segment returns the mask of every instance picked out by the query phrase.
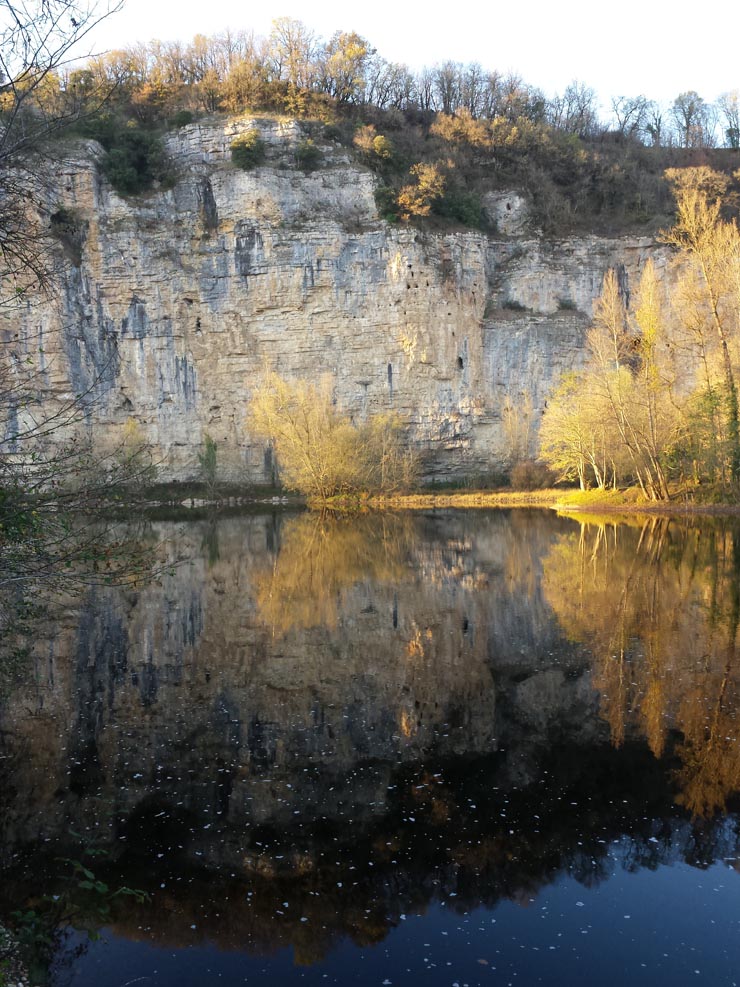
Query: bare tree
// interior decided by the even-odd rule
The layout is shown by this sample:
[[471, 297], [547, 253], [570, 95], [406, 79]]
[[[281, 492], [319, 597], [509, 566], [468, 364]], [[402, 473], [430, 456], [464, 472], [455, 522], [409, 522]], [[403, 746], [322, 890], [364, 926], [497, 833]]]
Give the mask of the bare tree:
[[68, 62], [72, 49], [84, 39], [93, 27], [120, 7], [122, 0], [87, 3], [82, 0], [0, 0], [0, 103], [2, 110], [0, 133], [0, 269], [4, 283], [0, 303], [6, 300], [10, 284], [13, 295], [45, 282], [47, 273], [44, 257], [44, 234], [34, 214], [33, 203], [43, 184], [43, 172], [35, 158], [47, 140], [79, 116], [82, 103], [73, 90], [55, 101], [48, 98], [49, 89], [58, 88], [58, 74]]
[[436, 66], [433, 71], [433, 87], [435, 108], [446, 114], [454, 114], [461, 104], [461, 96], [462, 82], [461, 78], [462, 68], [459, 63], [447, 61], [441, 65]]
[[644, 131], [649, 109], [649, 102], [645, 96], [640, 95], [633, 97], [621, 96], [612, 98], [612, 109], [617, 125], [617, 131], [627, 137], [639, 138]]
[[395, 63], [390, 63], [373, 52], [368, 61], [366, 71], [366, 85], [363, 95], [363, 101], [383, 109], [393, 108], [404, 109], [413, 103], [416, 98], [416, 86], [414, 78], [406, 65]]
[[574, 79], [566, 88], [561, 96], [556, 95], [550, 102], [549, 118], [552, 125], [558, 129], [583, 137], [592, 136], [597, 130], [599, 125], [596, 107], [596, 94], [593, 89]]
[[723, 118], [725, 145], [734, 149], [740, 149], [740, 94], [737, 89], [720, 95], [717, 105]]
[[680, 146], [685, 148], [708, 147], [713, 145], [713, 120], [711, 108], [698, 93], [692, 90], [679, 94], [671, 106], [671, 114], [676, 131], [677, 140]]
[[435, 109], [435, 98], [434, 94], [435, 86], [435, 71], [425, 66], [417, 77], [415, 85], [418, 103], [421, 110], [426, 112]]
[[486, 84], [486, 76], [479, 63], [471, 63], [464, 68], [462, 76], [461, 97], [462, 105], [474, 119], [480, 117], [483, 113]]
[[34, 145], [42, 138], [65, 125], [77, 109], [73, 105], [67, 113], [50, 117], [36, 98], [45, 82], [69, 60], [71, 52], [101, 20], [121, 8], [123, 0], [103, 0], [91, 3], [77, 0], [0, 0], [0, 95], [3, 105], [3, 126], [0, 132], [0, 163], [4, 163], [25, 148]]
[[665, 126], [662, 108], [654, 101], [649, 101], [645, 109], [645, 122], [644, 127], [646, 137], [651, 145], [657, 147], [663, 144], [665, 133]]

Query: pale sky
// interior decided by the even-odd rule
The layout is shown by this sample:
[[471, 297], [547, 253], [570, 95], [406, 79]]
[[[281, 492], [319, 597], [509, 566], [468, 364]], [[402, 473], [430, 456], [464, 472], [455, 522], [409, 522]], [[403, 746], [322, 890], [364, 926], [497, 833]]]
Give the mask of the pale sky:
[[268, 35], [272, 19], [284, 15], [299, 19], [326, 39], [336, 30], [357, 30], [388, 60], [405, 62], [412, 70], [447, 59], [463, 62], [478, 61], [486, 69], [511, 70], [552, 96], [575, 78], [595, 89], [606, 108], [612, 95], [641, 95], [670, 103], [679, 93], [693, 88], [709, 102], [724, 92], [740, 88], [740, 58], [737, 51], [740, 32], [740, 3], [710, 1], [702, 5], [670, 3], [660, 0], [621, 0], [617, 3], [600, 4], [584, 0], [505, 0], [501, 2], [462, 0], [445, 4], [432, 0], [422, 4], [399, 0], [370, 0], [352, 5], [338, 0], [274, 0], [259, 5], [230, 0], [125, 0], [123, 10], [101, 23], [88, 37], [86, 51], [100, 51], [150, 39], [189, 41], [196, 33], [213, 35], [227, 27]]

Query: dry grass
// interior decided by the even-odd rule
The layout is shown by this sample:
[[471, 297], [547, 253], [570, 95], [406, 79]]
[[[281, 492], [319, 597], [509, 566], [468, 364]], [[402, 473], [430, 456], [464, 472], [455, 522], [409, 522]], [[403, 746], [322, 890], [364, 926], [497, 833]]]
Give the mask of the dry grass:
[[377, 509], [405, 509], [414, 510], [449, 507], [460, 508], [525, 507], [555, 508], [563, 495], [562, 491], [552, 490], [540, 490], [536, 491], [473, 491], [442, 493], [437, 494], [423, 493], [373, 497], [369, 499], [368, 506]]
[[368, 508], [379, 510], [422, 510], [448, 508], [468, 509], [503, 508], [542, 508], [570, 514], [626, 515], [641, 514], [670, 515], [717, 515], [740, 514], [740, 504], [698, 504], [685, 501], [654, 502], [643, 499], [638, 489], [631, 489], [624, 491], [588, 491], [547, 489], [535, 491], [478, 491], [431, 494], [411, 494], [371, 497], [364, 503]]

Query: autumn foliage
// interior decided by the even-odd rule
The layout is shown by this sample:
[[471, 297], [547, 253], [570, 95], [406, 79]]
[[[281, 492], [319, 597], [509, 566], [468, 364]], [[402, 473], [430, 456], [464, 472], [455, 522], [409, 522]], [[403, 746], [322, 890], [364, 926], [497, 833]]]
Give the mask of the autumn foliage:
[[403, 423], [397, 415], [391, 413], [374, 415], [365, 422], [356, 424], [336, 407], [333, 396], [334, 385], [331, 377], [325, 377], [317, 384], [303, 380], [289, 381], [274, 373], [268, 373], [254, 393], [249, 406], [249, 430], [270, 442], [276, 454], [282, 483], [285, 487], [301, 492], [313, 502], [324, 504], [334, 497], [372, 491], [393, 492], [411, 485], [415, 477], [415, 460], [405, 447]]
[[663, 234], [663, 241], [673, 248], [670, 298], [650, 261], [644, 265], [642, 277], [630, 304], [614, 270], [607, 273], [587, 338], [587, 360], [583, 369], [565, 376], [549, 401], [540, 432], [542, 457], [564, 476], [577, 479], [581, 488], [614, 486], [634, 480], [651, 500], [669, 499], [671, 484], [692, 488], [702, 484], [734, 485], [740, 478], [740, 443], [736, 373], [740, 335], [740, 310], [736, 302], [740, 275], [740, 232], [735, 221], [724, 220], [721, 194], [727, 186], [727, 178], [704, 167], [668, 173], [676, 194], [677, 216], [674, 226]]

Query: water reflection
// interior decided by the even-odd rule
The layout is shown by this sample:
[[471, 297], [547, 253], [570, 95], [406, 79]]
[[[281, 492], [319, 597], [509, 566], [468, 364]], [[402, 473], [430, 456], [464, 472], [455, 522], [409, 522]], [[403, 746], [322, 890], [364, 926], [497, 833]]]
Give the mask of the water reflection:
[[[292, 519], [284, 526], [278, 552], [257, 567], [253, 577], [255, 597], [261, 619], [277, 634], [283, 635], [292, 629], [323, 627], [334, 630], [348, 601], [348, 596], [358, 584], [395, 585], [412, 577], [415, 527], [412, 516], [368, 516], [353, 518], [336, 518], [309, 513]], [[373, 614], [372, 602], [361, 612]]]
[[543, 583], [547, 597], [563, 629], [574, 640], [588, 644], [594, 657], [593, 682], [600, 695], [600, 713], [609, 724], [613, 743], [621, 746], [627, 732], [644, 736], [656, 757], [663, 756], [671, 731], [679, 737], [672, 749], [679, 760], [677, 801], [697, 816], [708, 816], [725, 808], [728, 797], [740, 788], [740, 752], [736, 720], [740, 681], [736, 650], [740, 605], [740, 542], [737, 528], [710, 523], [698, 528], [662, 519], [654, 519], [640, 524], [582, 523], [579, 535], [562, 536], [545, 558]]
[[148, 891], [151, 905], [122, 896], [111, 902], [109, 926], [126, 939], [187, 947], [208, 942], [261, 955], [291, 945], [297, 964], [325, 963], [337, 943], [347, 938], [359, 948], [382, 941], [409, 916], [442, 906], [452, 915], [531, 899], [566, 877], [594, 889], [616, 874], [680, 863], [702, 868], [740, 856], [734, 801], [740, 782], [737, 736], [738, 531], [722, 523], [581, 524], [532, 511], [337, 520], [270, 515], [156, 525], [175, 565], [146, 587], [94, 588], [39, 638], [29, 678], [3, 704], [0, 730], [0, 918], [46, 894], [71, 894], [57, 862], [96, 848], [95, 879]]

